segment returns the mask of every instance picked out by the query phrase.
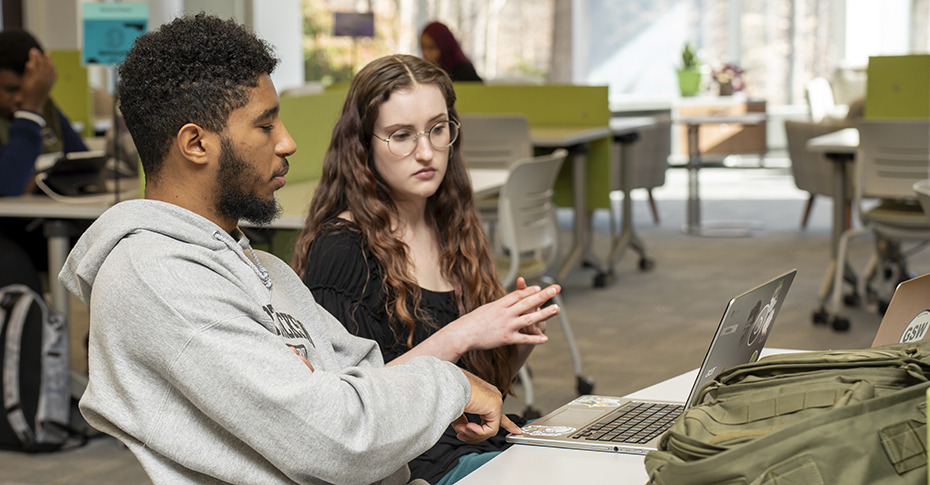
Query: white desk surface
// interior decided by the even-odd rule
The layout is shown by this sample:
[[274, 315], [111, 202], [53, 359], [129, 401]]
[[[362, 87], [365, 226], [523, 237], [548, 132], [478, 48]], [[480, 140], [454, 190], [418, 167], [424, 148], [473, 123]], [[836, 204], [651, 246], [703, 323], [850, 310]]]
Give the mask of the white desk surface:
[[623, 135], [636, 132], [642, 129], [651, 127], [656, 125], [657, 121], [655, 117], [615, 117], [610, 119], [609, 124], [611, 131], [614, 135]]
[[609, 137], [612, 133], [609, 126], [603, 125], [604, 126], [586, 127], [530, 127], [530, 134], [533, 146], [543, 148], [565, 148]]
[[[27, 195], [18, 197], [0, 197], [0, 217], [41, 218], [94, 220], [114, 204], [114, 200], [107, 198], [88, 203], [68, 203], [57, 201], [43, 195]], [[317, 181], [289, 182], [275, 193], [283, 208], [282, 215], [267, 227], [278, 229], [302, 229], [312, 195], [318, 183]], [[476, 169], [469, 170], [476, 195], [482, 197], [495, 194], [506, 182], [508, 171], [503, 169]], [[242, 220], [240, 224], [247, 227], [252, 225]]]
[[90, 203], [68, 204], [54, 200], [44, 195], [25, 195], [17, 197], [0, 197], [0, 216], [7, 217], [34, 218], [83, 219], [95, 219], [107, 209], [113, 205], [114, 200], [102, 200]]
[[[43, 195], [25, 195], [18, 197], [8, 197], [0, 198], [0, 216], [7, 217], [92, 220], [97, 218], [114, 204], [114, 200], [109, 198], [97, 199], [93, 202], [68, 203], [55, 200]], [[303, 222], [312, 192], [316, 185], [316, 181], [287, 184], [276, 193], [284, 208], [282, 216], [269, 226], [281, 229], [298, 229], [302, 227]]]
[[742, 114], [737, 114], [690, 116], [678, 118], [674, 120], [681, 124], [691, 125], [712, 124], [726, 123], [731, 124], [756, 125], [767, 121], [767, 114], [758, 112], [749, 112]]
[[[643, 463], [644, 455], [639, 455], [554, 448], [520, 444], [515, 444], [493, 459], [457, 483], [461, 485], [508, 485], [524, 483], [538, 485], [573, 485], [581, 483], [644, 484], [649, 480]], [[696, 377], [697, 369], [685, 373], [628, 395], [632, 398], [685, 401]], [[790, 349], [763, 349], [763, 355], [798, 352]]]
[[506, 182], [509, 172], [507, 169], [469, 169], [469, 174], [471, 181], [474, 194], [476, 198], [484, 198], [497, 194]]
[[825, 153], [854, 154], [859, 146], [859, 133], [857, 128], [846, 128], [838, 131], [810, 139], [807, 143], [807, 150], [816, 153]]

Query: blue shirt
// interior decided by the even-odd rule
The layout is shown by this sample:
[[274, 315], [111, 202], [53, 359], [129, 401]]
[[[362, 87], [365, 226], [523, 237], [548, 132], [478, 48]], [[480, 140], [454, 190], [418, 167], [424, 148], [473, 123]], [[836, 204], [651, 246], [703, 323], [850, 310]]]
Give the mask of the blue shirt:
[[[35, 161], [42, 152], [43, 142], [40, 125], [33, 120], [22, 118], [15, 118], [9, 131], [10, 140], [7, 146], [0, 146], [0, 196], [14, 196], [21, 195], [26, 188], [34, 172]], [[61, 136], [65, 153], [88, 150], [78, 134], [71, 128], [70, 121], [56, 108], [62, 132]]]

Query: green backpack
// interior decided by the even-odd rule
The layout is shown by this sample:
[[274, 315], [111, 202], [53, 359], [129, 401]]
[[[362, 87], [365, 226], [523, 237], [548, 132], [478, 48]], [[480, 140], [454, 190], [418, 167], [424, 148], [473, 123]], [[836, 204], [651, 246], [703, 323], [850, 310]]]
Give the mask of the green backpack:
[[775, 355], [727, 370], [701, 389], [693, 402], [698, 403], [686, 410], [660, 440], [658, 450], [647, 453], [644, 462], [652, 485], [700, 484], [751, 485], [824, 484], [927, 484], [927, 392], [930, 382], [930, 340], [860, 350], [828, 351]]

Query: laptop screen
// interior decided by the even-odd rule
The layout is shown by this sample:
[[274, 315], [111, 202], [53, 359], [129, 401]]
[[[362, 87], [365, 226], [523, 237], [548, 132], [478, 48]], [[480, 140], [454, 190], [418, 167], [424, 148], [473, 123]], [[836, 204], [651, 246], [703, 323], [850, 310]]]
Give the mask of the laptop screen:
[[875, 347], [883, 345], [916, 341], [930, 337], [930, 298], [930, 275], [925, 275], [900, 283], [897, 287], [890, 302], [871, 346]]
[[772, 328], [775, 318], [783, 303], [797, 270], [792, 270], [731, 300], [722, 318], [699, 372], [686, 404], [690, 406], [698, 391], [708, 382], [722, 372], [734, 366], [756, 361], [759, 357]]

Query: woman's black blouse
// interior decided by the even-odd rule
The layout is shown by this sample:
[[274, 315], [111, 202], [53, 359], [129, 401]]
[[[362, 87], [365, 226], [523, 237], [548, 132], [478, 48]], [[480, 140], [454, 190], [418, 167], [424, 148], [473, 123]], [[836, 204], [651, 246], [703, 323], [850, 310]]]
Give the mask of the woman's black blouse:
[[[380, 266], [371, 255], [358, 228], [354, 223], [342, 219], [326, 224], [309, 249], [307, 266], [302, 278], [316, 301], [332, 314], [353, 334], [377, 341], [386, 364], [410, 349], [406, 346], [407, 330], [400, 330], [396, 338], [388, 322], [381, 285], [383, 276]], [[504, 439], [506, 432], [502, 429], [498, 435], [475, 446], [458, 440], [455, 431], [449, 426], [437, 444], [409, 464], [413, 478], [421, 478], [434, 483], [458, 463], [458, 458], [466, 454], [503, 450], [509, 446]], [[436, 327], [417, 321], [414, 332], [414, 346], [423, 341], [439, 328], [458, 318], [459, 313], [451, 292], [436, 292], [422, 289], [422, 308], [432, 316]], [[525, 422], [522, 417], [511, 414], [511, 419], [519, 426]]]

